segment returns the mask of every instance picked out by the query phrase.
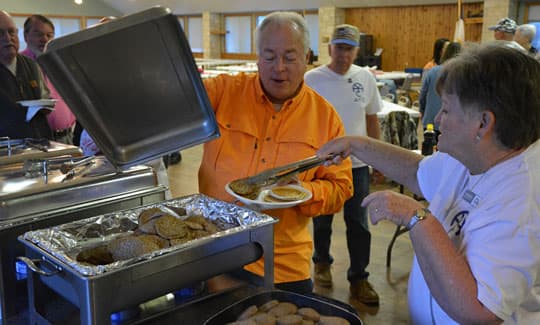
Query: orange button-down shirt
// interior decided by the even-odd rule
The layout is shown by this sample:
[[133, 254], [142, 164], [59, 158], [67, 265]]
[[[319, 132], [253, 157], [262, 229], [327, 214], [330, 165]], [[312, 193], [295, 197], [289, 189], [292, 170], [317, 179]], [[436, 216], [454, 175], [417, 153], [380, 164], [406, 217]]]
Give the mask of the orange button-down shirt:
[[[322, 97], [310, 88], [304, 85], [296, 96], [284, 103], [280, 112], [276, 111], [269, 100], [264, 94], [257, 74], [240, 74], [236, 76], [223, 75], [205, 80], [206, 89], [217, 119], [221, 135], [218, 139], [205, 143], [203, 157], [199, 173], [199, 191], [214, 198], [229, 202], [235, 199], [224, 190], [225, 185], [232, 180], [253, 175], [267, 169], [279, 166], [314, 155], [319, 148], [331, 139], [344, 135], [344, 127], [340, 118], [331, 105]], [[279, 220], [274, 229], [274, 270], [276, 283], [299, 281], [310, 278], [310, 262], [312, 254], [312, 239], [308, 229], [311, 218], [323, 214], [335, 213], [341, 209], [345, 201], [353, 195], [352, 183], [351, 163], [349, 159], [339, 166], [319, 167], [300, 174], [299, 179], [304, 187], [313, 193], [313, 198], [304, 204], [292, 208], [263, 211]], [[262, 276], [264, 272], [263, 259], [246, 266], [247, 270]]]

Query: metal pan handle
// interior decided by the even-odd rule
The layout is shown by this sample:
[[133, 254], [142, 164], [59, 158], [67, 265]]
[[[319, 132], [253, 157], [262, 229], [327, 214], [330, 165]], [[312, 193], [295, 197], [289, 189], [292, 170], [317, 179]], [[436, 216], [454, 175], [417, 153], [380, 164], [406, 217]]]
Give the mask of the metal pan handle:
[[[62, 271], [62, 268], [51, 263], [46, 260], [34, 259], [33, 260], [23, 256], [18, 256], [16, 259], [24, 263], [29, 269], [35, 273], [45, 276], [52, 276]], [[46, 262], [52, 266], [55, 270], [50, 272], [45, 271], [39, 268], [39, 264], [43, 263], [41, 262]]]

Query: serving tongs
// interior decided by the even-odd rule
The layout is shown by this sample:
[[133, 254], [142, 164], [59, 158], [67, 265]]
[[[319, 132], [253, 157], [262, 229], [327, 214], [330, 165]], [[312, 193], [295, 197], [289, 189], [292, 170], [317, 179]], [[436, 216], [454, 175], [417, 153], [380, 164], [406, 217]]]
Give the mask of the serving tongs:
[[257, 191], [263, 187], [275, 184], [282, 180], [290, 178], [299, 173], [309, 170], [322, 164], [330, 158], [322, 159], [316, 156], [314, 156], [282, 166], [266, 170], [253, 176], [232, 181], [228, 186], [236, 193], [242, 195], [248, 195]]

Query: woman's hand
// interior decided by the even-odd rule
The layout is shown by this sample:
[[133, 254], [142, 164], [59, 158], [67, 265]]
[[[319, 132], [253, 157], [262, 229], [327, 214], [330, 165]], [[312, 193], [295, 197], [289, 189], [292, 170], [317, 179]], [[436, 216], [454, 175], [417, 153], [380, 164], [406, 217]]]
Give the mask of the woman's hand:
[[330, 141], [321, 147], [317, 152], [317, 156], [322, 159], [327, 159], [323, 165], [327, 166], [334, 164], [339, 165], [346, 158], [351, 154], [351, 148], [350, 144], [351, 138], [349, 137], [342, 137]]
[[413, 198], [390, 190], [385, 190], [372, 193], [365, 198], [362, 203], [362, 206], [368, 208], [370, 219], [373, 225], [375, 225], [382, 220], [388, 220], [397, 225], [406, 226], [409, 222], [415, 211], [424, 207], [422, 204]]

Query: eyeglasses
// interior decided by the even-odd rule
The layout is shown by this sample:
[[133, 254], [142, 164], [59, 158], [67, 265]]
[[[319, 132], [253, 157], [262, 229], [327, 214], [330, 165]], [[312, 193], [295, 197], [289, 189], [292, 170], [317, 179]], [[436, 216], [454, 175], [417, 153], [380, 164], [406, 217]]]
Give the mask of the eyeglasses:
[[3, 37], [5, 35], [12, 37], [14, 37], [18, 35], [18, 30], [17, 28], [13, 28], [3, 29], [0, 28], [0, 37]]

